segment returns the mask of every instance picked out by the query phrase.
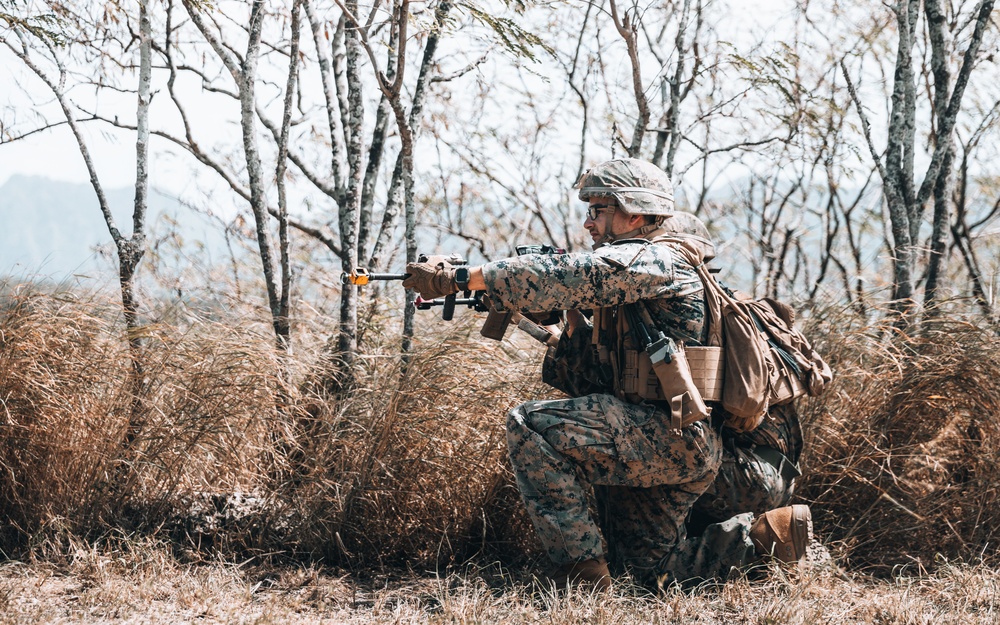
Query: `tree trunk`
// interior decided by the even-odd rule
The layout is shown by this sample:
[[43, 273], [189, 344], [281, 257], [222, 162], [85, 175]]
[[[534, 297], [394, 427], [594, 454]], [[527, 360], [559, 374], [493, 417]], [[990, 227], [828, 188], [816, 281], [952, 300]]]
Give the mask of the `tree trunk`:
[[147, 211], [148, 183], [149, 108], [151, 100], [152, 35], [147, 0], [140, 1], [139, 37], [140, 41], [140, 65], [137, 98], [136, 176], [133, 213], [133, 232], [130, 239], [120, 238], [117, 242], [121, 296], [131, 359], [132, 377], [130, 384], [133, 397], [128, 426], [122, 446], [124, 450], [130, 450], [143, 428], [147, 411], [145, 406], [146, 384], [142, 355], [143, 341], [141, 334], [140, 305], [134, 283], [137, 267], [144, 254], [145, 232], [145, 216]]
[[938, 286], [945, 259], [950, 223], [950, 214], [952, 167], [954, 149], [948, 149], [934, 189], [934, 213], [926, 284], [924, 290], [924, 307], [928, 315], [935, 316], [936, 305], [939, 303]]
[[291, 347], [290, 324], [290, 301], [291, 279], [289, 225], [285, 178], [288, 153], [288, 145], [294, 94], [297, 88], [298, 68], [299, 63], [300, 21], [301, 0], [294, 0], [291, 13], [291, 27], [292, 31], [289, 54], [289, 65], [283, 109], [281, 128], [278, 144], [278, 155], [275, 174], [278, 193], [279, 250], [281, 274], [280, 296], [278, 306], [278, 314], [274, 321], [277, 344], [280, 351], [285, 354]]
[[[362, 51], [359, 28], [347, 28], [345, 33], [346, 49], [346, 71], [348, 110], [347, 139], [347, 161], [348, 175], [346, 199], [339, 211], [339, 219], [342, 259], [346, 271], [358, 265], [358, 218], [361, 202], [363, 166], [362, 160], [363, 150], [362, 140], [364, 117], [363, 98], [359, 64]], [[331, 357], [333, 379], [328, 380], [331, 390], [339, 391], [353, 386], [354, 374], [353, 370], [357, 348], [357, 326], [358, 304], [357, 290], [353, 288], [344, 288], [341, 293], [340, 312], [340, 330], [337, 337], [336, 350]], [[357, 15], [358, 5], [357, 0], [352, 0], [345, 5], [352, 15]]]

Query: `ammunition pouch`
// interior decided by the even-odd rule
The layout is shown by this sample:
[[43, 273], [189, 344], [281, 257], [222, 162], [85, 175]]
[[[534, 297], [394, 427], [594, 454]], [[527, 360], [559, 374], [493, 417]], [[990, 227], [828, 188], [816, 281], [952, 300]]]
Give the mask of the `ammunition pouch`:
[[771, 391], [771, 405], [777, 405], [785, 404], [807, 393], [806, 389], [799, 376], [783, 358], [774, 358], [770, 361], [774, 368], [769, 367], [769, 387]]
[[680, 429], [708, 417], [712, 408], [705, 403], [720, 401], [722, 394], [723, 368], [723, 350], [719, 347], [685, 347], [677, 344], [657, 329], [643, 301], [619, 307], [594, 310], [592, 343], [596, 349], [599, 362], [611, 369], [616, 395], [629, 403], [661, 403], [664, 411], [670, 414], [671, 427]]

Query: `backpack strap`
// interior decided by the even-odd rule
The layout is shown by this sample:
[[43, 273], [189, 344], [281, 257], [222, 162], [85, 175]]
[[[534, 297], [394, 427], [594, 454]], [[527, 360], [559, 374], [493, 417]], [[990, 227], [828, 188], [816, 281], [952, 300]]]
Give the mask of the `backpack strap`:
[[708, 325], [708, 346], [719, 347], [723, 346], [722, 325], [722, 314], [724, 309], [735, 301], [722, 287], [713, 275], [709, 272], [699, 249], [690, 241], [682, 238], [670, 237], [660, 237], [655, 242], [673, 243], [678, 252], [697, 272], [703, 284], [706, 309], [706, 317]]

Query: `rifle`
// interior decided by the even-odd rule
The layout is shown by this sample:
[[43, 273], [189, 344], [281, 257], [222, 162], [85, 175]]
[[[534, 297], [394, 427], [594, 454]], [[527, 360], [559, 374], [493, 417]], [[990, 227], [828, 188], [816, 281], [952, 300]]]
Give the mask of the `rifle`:
[[[562, 319], [561, 312], [547, 312], [543, 316], [527, 315], [513, 311], [499, 311], [492, 305], [485, 291], [464, 291], [460, 298], [457, 293], [441, 298], [426, 300], [418, 296], [414, 304], [417, 310], [427, 310], [440, 306], [442, 310], [442, 319], [446, 321], [452, 320], [456, 306], [465, 306], [478, 312], [488, 312], [486, 321], [480, 331], [481, 336], [499, 341], [503, 339], [511, 322], [516, 323], [517, 327], [542, 343], [553, 345], [558, 341], [558, 337], [544, 327], [558, 323]], [[357, 267], [350, 272], [344, 272], [341, 277], [342, 283], [362, 287], [373, 281], [405, 280], [410, 274], [402, 273], [373, 273], [362, 267]], [[546, 245], [520, 245], [515, 248], [517, 255], [536, 254], [560, 254], [567, 253], [564, 249]], [[467, 261], [457, 255], [451, 255], [445, 260], [453, 266], [467, 265]], [[428, 256], [420, 255], [417, 262], [426, 262]]]

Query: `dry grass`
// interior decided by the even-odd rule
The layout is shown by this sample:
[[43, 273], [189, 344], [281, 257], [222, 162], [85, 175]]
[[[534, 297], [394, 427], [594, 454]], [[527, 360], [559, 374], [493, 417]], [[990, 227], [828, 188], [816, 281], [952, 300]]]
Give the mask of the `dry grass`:
[[520, 583], [496, 567], [438, 576], [379, 577], [361, 580], [316, 566], [278, 568], [228, 564], [180, 565], [170, 554], [170, 547], [148, 540], [120, 542], [113, 551], [99, 551], [80, 544], [65, 565], [9, 563], [0, 566], [0, 624], [88, 622], [117, 623], [467, 623], [490, 624], [524, 623], [625, 625], [633, 623], [787, 625], [867, 623], [889, 624], [993, 624], [1000, 618], [1000, 575], [992, 568], [948, 565], [935, 574], [878, 581], [868, 578], [847, 580], [824, 568], [796, 578], [776, 570], [762, 582], [736, 578], [725, 585], [706, 586], [685, 592], [674, 589], [659, 598], [620, 583], [609, 597], [595, 597], [582, 590], [562, 595]]
[[830, 355], [837, 377], [827, 396], [807, 402], [803, 411], [807, 436], [805, 473], [800, 494], [813, 503], [817, 526], [837, 547], [842, 560], [854, 569], [889, 574], [900, 568], [917, 573], [951, 560], [982, 561], [990, 565], [1000, 564], [997, 538], [1000, 531], [1000, 463], [1000, 363], [995, 329], [955, 319], [941, 319], [925, 324], [918, 335], [886, 339], [882, 328], [860, 328], [828, 336], [824, 352]]
[[[472, 327], [467, 321], [451, 326], [437, 326], [415, 355], [404, 377], [400, 375], [398, 360], [385, 354], [368, 354], [368, 383], [353, 391], [349, 397], [323, 401], [313, 397], [307, 435], [299, 437], [301, 455], [309, 460], [293, 496], [302, 523], [297, 538], [300, 550], [323, 553], [346, 565], [364, 567], [373, 564], [461, 562], [477, 553], [488, 556], [509, 555], [523, 547], [530, 532], [521, 517], [519, 499], [506, 466], [503, 414], [525, 398], [545, 391], [538, 387], [536, 366], [519, 363], [499, 345], [471, 345], [465, 338]], [[441, 336], [443, 330], [456, 334]]]
[[[384, 320], [369, 318], [357, 389], [342, 397], [325, 396], [306, 385], [282, 385], [280, 379], [308, 380], [319, 357], [315, 349], [278, 361], [266, 322], [234, 314], [222, 322], [189, 317], [184, 327], [149, 325], [143, 354], [145, 396], [139, 405], [141, 428], [130, 450], [121, 448], [133, 404], [127, 377], [129, 362], [113, 304], [22, 288], [8, 293], [0, 317], [0, 390], [6, 427], [0, 428], [0, 467], [8, 478], [0, 481], [0, 515], [9, 520], [0, 547], [12, 554], [43, 548], [52, 558], [65, 554], [68, 536], [102, 537], [119, 530], [168, 534], [183, 557], [198, 560], [220, 553], [234, 559], [263, 554], [316, 557], [361, 570], [379, 564], [445, 565], [474, 557], [512, 557], [529, 549], [532, 540], [506, 465], [503, 414], [518, 402], [542, 394], [536, 364], [523, 356], [516, 343], [482, 345], [467, 340], [474, 329], [472, 314], [452, 325], [424, 317], [427, 333], [404, 377]], [[303, 344], [322, 345], [325, 339], [303, 323]]]
[[108, 329], [101, 316], [108, 310], [93, 301], [79, 300], [68, 294], [45, 296], [26, 289], [13, 292], [0, 307], [0, 419], [0, 465], [4, 477], [0, 485], [0, 502], [5, 517], [6, 540], [12, 532], [32, 533], [61, 519], [85, 517], [105, 506], [98, 486], [108, 469], [108, 460], [114, 453], [114, 440], [121, 437], [121, 417], [129, 402], [121, 392], [121, 382], [129, 365], [123, 342]]

